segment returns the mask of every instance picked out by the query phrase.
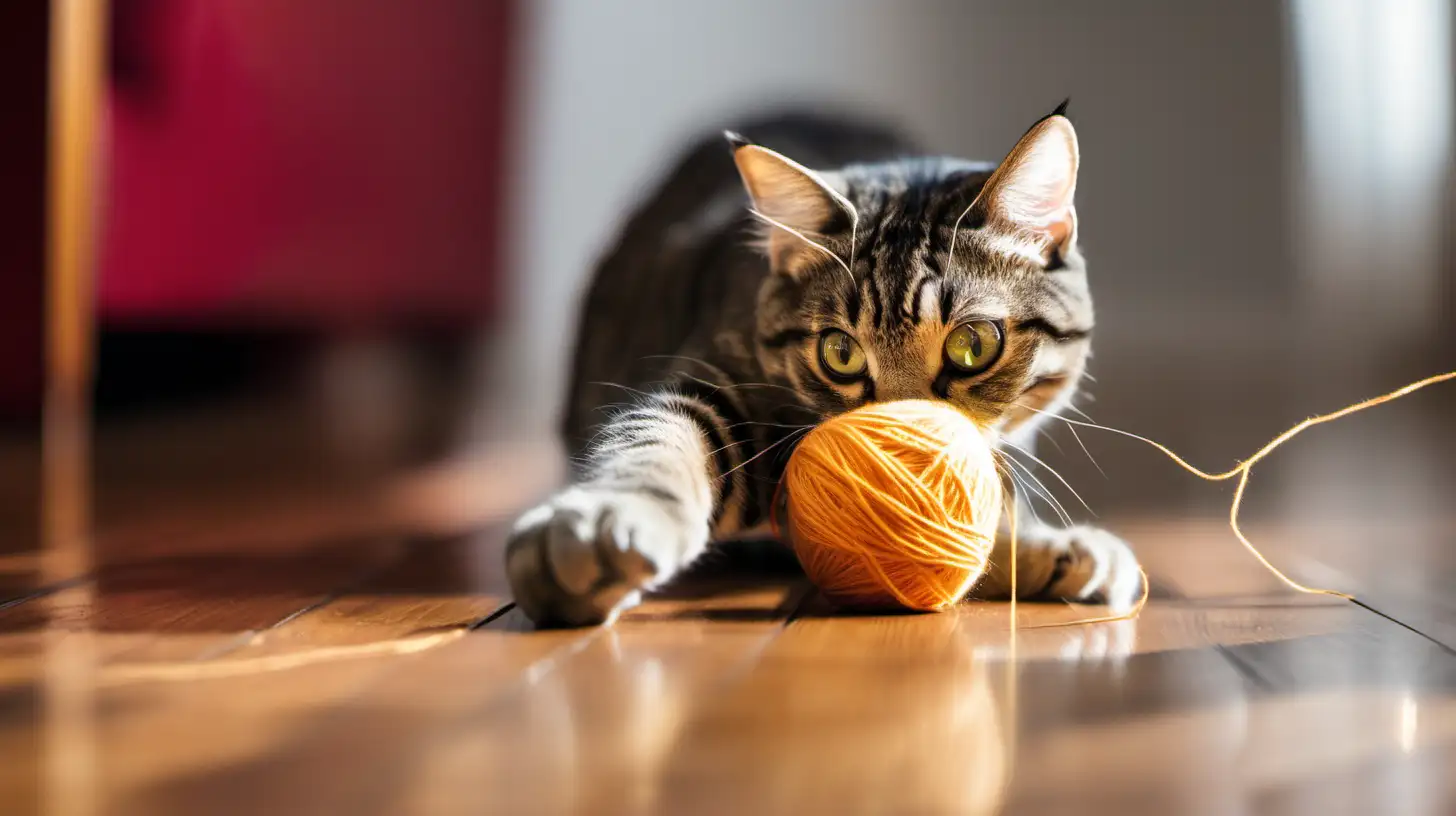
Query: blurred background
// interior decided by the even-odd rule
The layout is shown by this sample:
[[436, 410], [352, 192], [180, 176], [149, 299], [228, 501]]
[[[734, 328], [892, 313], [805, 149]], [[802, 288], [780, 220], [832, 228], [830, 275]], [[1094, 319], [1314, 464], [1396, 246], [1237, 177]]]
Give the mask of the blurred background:
[[[736, 2], [520, 0], [114, 0], [105, 91], [95, 314], [96, 504], [103, 546], [176, 529], [177, 517], [205, 507], [242, 535], [266, 539], [268, 517], [334, 502], [356, 519], [386, 509], [466, 525], [508, 513], [560, 477], [553, 437], [580, 287], [623, 216], [697, 136], [788, 105], [857, 110], [897, 122], [936, 152], [997, 161], [1030, 123], [1069, 96], [1084, 155], [1077, 203], [1100, 316], [1087, 412], [1099, 422], [1153, 436], [1205, 466], [1227, 466], [1297, 420], [1456, 365], [1452, 239], [1453, 11], [1445, 0], [1116, 0], [1094, 4], [1045, 0]], [[44, 389], [47, 13], [44, 3], [7, 3], [0, 32], [0, 398], [6, 441], [0, 472], [5, 552], [37, 547], [38, 433]], [[1274, 517], [1383, 517], [1445, 509], [1453, 483], [1450, 390], [1364, 416], [1300, 442], [1257, 474], [1250, 512]], [[1222, 514], [1228, 491], [1193, 481], [1135, 442], [1084, 432], [1104, 475], [1060, 432], [1046, 454], [1100, 516]]]

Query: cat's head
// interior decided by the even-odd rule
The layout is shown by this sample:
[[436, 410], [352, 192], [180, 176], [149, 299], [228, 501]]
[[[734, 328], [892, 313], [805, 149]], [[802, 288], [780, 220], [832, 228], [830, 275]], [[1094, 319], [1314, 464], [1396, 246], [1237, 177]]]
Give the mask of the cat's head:
[[789, 382], [808, 405], [828, 416], [874, 401], [914, 398], [945, 398], [985, 426], [1007, 433], [1065, 405], [1083, 374], [1093, 319], [1073, 204], [1079, 157], [1075, 131], [1061, 108], [1032, 127], [998, 167], [944, 159], [911, 159], [811, 170], [790, 158], [730, 134], [734, 158], [763, 228], [762, 239], [772, 270], [759, 294], [757, 354], [768, 375]]

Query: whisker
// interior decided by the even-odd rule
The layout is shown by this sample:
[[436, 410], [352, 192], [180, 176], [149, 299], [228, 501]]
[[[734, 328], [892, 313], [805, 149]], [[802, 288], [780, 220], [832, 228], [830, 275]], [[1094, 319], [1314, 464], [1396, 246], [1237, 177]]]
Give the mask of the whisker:
[[1010, 478], [1013, 484], [1014, 499], [1020, 498], [1034, 526], [1042, 526], [1042, 522], [1036, 510], [1033, 499], [1038, 497], [1037, 492], [1030, 489], [1012, 466], [1012, 460], [1003, 454], [998, 454], [998, 461], [1007, 465], [1003, 472]]
[[741, 463], [737, 466], [720, 475], [720, 478], [724, 478], [745, 467], [757, 459], [770, 452], [797, 436], [807, 433], [814, 426], [807, 426], [797, 431], [794, 431], [787, 435], [783, 438], [769, 445], [763, 450]]
[[959, 215], [954, 223], [948, 251], [948, 257], [946, 267], [947, 270], [953, 268], [955, 251], [959, 228], [963, 220], [969, 212], [973, 209], [980, 198], [979, 193]]
[[695, 363], [725, 376], [726, 380], [726, 373], [720, 368], [707, 361], [700, 358], [685, 355], [671, 354], [654, 354], [650, 355], [644, 355], [640, 360], [659, 359], [675, 359]]
[[[677, 377], [685, 378], [714, 390], [715, 393], [720, 390], [724, 390], [725, 386], [686, 372], [682, 372], [672, 376]], [[671, 378], [660, 382], [665, 384], [671, 381]]]
[[1039, 434], [1055, 447], [1059, 455], [1066, 455], [1059, 442], [1051, 433], [1044, 428], [1038, 428], [1037, 433]]
[[[1253, 463], [1268, 453], [1273, 447], [1268, 447], [1255, 456], [1226, 471], [1220, 472], [1209, 472], [1196, 467], [1162, 444], [1134, 433], [1096, 423], [1074, 420], [1041, 411], [1035, 411], [1052, 417], [1070, 425], [1076, 425], [1105, 431], [1140, 441], [1157, 449], [1166, 455], [1185, 470], [1209, 481], [1224, 481], [1242, 473], [1246, 473]], [[1307, 420], [1295, 429], [1295, 434], [1314, 423], [1313, 420]], [[1294, 434], [1287, 432], [1278, 441]], [[1325, 417], [1336, 417], [1332, 414]]]
[[1068, 424], [1067, 428], [1090, 461], [1099, 472], [1105, 479], [1109, 478], [1083, 441], [1078, 432], [1076, 426]]
[[[1089, 422], [1095, 422], [1091, 416], [1085, 411], [1076, 405], [1069, 403], [1066, 408], [1085, 418]], [[1037, 409], [1032, 409], [1028, 408], [1028, 410], [1036, 411], [1039, 413], [1045, 413], [1056, 418], [1061, 419], [1061, 417], [1047, 412], [1037, 411]]]
[[[720, 368], [700, 358], [685, 355], [669, 354], [643, 355], [640, 360], [663, 359], [675, 359], [697, 364], [711, 370], [730, 382], [724, 383], [717, 383], [697, 377], [687, 372], [677, 372], [678, 376], [688, 377], [704, 385], [723, 390], [730, 390], [742, 388], [769, 388], [787, 391], [799, 398], [803, 398], [800, 392], [791, 387], [776, 383], [758, 382], [731, 382], [730, 376]], [[788, 407], [809, 409], [805, 406], [796, 404]]]
[[753, 420], [745, 420], [726, 426], [729, 428], [734, 428], [742, 426], [749, 425], [783, 429], [805, 429], [814, 427], [817, 423], [778, 423]]
[[593, 385], [618, 388], [641, 396], [649, 398], [653, 396], [649, 393], [633, 387], [618, 383], [606, 381], [591, 381], [587, 384]]
[[1061, 482], [1077, 499], [1088, 512], [1096, 516], [1096, 512], [1091, 509], [1076, 490], [1052, 467], [1029, 451], [1018, 446], [1006, 440], [1002, 440], [1003, 443], [1025, 455], [1034, 462], [1047, 470]]
[[1070, 527], [1074, 522], [1069, 513], [1057, 497], [1033, 471], [1023, 463], [1017, 463], [1023, 470], [1024, 479], [1037, 489], [1043, 499], [1054, 511], [1063, 526]]
[[796, 237], [808, 245], [822, 252], [838, 263], [844, 269], [852, 284], [854, 280], [851, 267], [844, 259], [823, 245], [811, 239], [801, 232], [778, 221], [756, 209], [750, 208], [748, 211], [751, 215]]
[[1072, 520], [1061, 504], [1046, 486], [1032, 472], [1025, 464], [1018, 461], [1003, 452], [1002, 454], [1013, 466], [1021, 468], [1027, 483], [1035, 488], [1034, 494], [1040, 496], [1055, 512], [1064, 525], [1071, 526]]
[[709, 456], [737, 447], [754, 442], [756, 440], [750, 439], [745, 439], [728, 443], [716, 449], [709, 451]]

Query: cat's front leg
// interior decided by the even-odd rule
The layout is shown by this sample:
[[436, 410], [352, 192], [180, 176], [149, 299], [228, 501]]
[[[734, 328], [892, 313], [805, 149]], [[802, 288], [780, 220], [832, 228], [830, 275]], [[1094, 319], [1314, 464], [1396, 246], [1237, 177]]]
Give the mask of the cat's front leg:
[[[1061, 529], [1024, 523], [1018, 531], [1016, 566], [1017, 598], [1063, 600], [1087, 603], [1105, 603], [1115, 611], [1126, 611], [1134, 605], [1142, 591], [1142, 575], [1135, 555], [1126, 543], [1111, 533], [1091, 526], [1077, 526]], [[1003, 529], [997, 536], [990, 566], [971, 596], [989, 599], [1006, 599], [1011, 593], [1011, 542], [1007, 531]]]
[[667, 581], [705, 551], [716, 501], [719, 457], [714, 457], [728, 431], [714, 411], [691, 399], [663, 393], [611, 421], [588, 454], [583, 478], [519, 518], [507, 546], [506, 567], [514, 598], [524, 613], [537, 625], [591, 625], [611, 621], [619, 611], [638, 603], [642, 593]]

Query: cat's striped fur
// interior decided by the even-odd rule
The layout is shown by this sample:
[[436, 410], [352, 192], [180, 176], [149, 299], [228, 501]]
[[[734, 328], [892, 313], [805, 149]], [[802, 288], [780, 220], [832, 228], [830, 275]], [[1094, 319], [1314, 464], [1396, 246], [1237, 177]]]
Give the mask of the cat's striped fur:
[[[1078, 156], [1073, 128], [1060, 110], [1035, 125], [1000, 166], [918, 156], [914, 146], [888, 129], [858, 122], [803, 116], [777, 118], [744, 130], [753, 138], [707, 139], [688, 154], [629, 222], [590, 286], [582, 312], [564, 432], [579, 466], [572, 485], [521, 518], [508, 546], [507, 567], [518, 604], [537, 623], [588, 624], [608, 619], [697, 558], [712, 541], [761, 531], [787, 454], [803, 428], [868, 401], [931, 397], [948, 400], [984, 425], [995, 439], [1030, 449], [1036, 425], [1068, 404], [1084, 371], [1094, 319], [1072, 206]], [[1128, 548], [1112, 535], [1090, 528], [1055, 529], [1028, 525], [1022, 528], [1018, 564], [1021, 595], [1130, 604], [1138, 589], [1138, 568]], [[1000, 351], [982, 372], [951, 366], [945, 346], [950, 331], [973, 324], [987, 343], [1000, 336]], [[849, 378], [832, 371], [819, 345], [836, 331], [852, 337], [863, 372]], [[1007, 555], [999, 549], [977, 593], [992, 597], [1006, 594]]]

